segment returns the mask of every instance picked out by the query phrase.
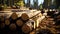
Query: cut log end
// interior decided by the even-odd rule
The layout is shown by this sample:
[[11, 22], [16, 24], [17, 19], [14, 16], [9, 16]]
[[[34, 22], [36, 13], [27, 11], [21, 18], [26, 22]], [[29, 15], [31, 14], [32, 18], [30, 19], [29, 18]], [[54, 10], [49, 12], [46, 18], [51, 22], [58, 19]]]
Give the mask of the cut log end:
[[9, 26], [10, 30], [14, 31], [12, 30], [16, 30], [16, 25], [15, 24], [12, 24]]
[[29, 19], [29, 16], [25, 13], [24, 12], [21, 16], [22, 19], [25, 20]]
[[17, 20], [16, 22], [17, 26], [22, 26], [23, 25], [23, 21], [21, 20]]

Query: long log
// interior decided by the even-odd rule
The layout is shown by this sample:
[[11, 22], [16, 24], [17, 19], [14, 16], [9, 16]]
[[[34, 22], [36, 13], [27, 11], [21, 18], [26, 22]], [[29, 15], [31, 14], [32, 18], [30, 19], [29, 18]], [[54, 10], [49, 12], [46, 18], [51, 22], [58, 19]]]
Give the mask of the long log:
[[29, 21], [25, 23], [22, 27], [22, 31], [25, 33], [28, 33], [34, 29], [34, 23], [36, 23], [32, 20], [33, 21]]

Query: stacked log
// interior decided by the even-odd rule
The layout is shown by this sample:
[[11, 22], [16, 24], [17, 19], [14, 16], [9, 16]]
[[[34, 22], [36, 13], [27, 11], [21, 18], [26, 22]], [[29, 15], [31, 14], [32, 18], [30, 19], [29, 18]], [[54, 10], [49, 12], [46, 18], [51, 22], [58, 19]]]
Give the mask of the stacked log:
[[[16, 27], [15, 22], [18, 17], [16, 13], [13, 13], [10, 18], [11, 19], [7, 18], [4, 18], [4, 16], [1, 16], [0, 19], [0, 28], [3, 29], [4, 27], [5, 30], [9, 30], [9, 28], [12, 30], [16, 29]], [[13, 24], [12, 25], [12, 23], [13, 23]]]
[[14, 12], [13, 14], [12, 12], [12, 16], [11, 14], [9, 21], [10, 19], [10, 23], [16, 23], [17, 17], [18, 19], [18, 15]]
[[[37, 21], [32, 20], [32, 21], [29, 20], [29, 16], [26, 13], [24, 13], [21, 15], [21, 18], [17, 19], [18, 17], [16, 13], [14, 13], [11, 15], [11, 19], [8, 18], [7, 17], [4, 24], [4, 17], [1, 17], [0, 21], [1, 21], [1, 23], [0, 26], [1, 28], [4, 28], [6, 24], [6, 26], [8, 26], [10, 28], [10, 30], [14, 31], [13, 30], [16, 30], [16, 28], [18, 28], [19, 29], [19, 27], [20, 27], [21, 30], [22, 30], [22, 32], [27, 33], [31, 32], [37, 26], [33, 24], [36, 24], [35, 22]], [[39, 14], [39, 17], [41, 17], [41, 19], [43, 19], [43, 21], [41, 23], [39, 23], [41, 27], [42, 26], [42, 27], [48, 24], [50, 24], [51, 25], [53, 23], [53, 20], [55, 19], [51, 18], [45, 20], [43, 19], [45, 16], [41, 17], [42, 16], [42, 14]], [[36, 17], [34, 18], [36, 20], [37, 19]], [[35, 33], [34, 31], [33, 33]], [[40, 19], [39, 20], [40, 21]], [[11, 22], [11, 21], [13, 21]], [[19, 26], [17, 27], [17, 26]], [[38, 17], [38, 16], [37, 16]], [[22, 26], [22, 27], [21, 27]]]
[[5, 23], [5, 25], [10, 25], [10, 21], [9, 18], [6, 18]]
[[8, 30], [8, 28], [13, 31], [16, 30], [17, 26], [16, 28], [16, 20], [18, 17], [18, 16], [15, 12], [13, 13], [12, 14], [9, 19], [8, 17], [5, 21], [5, 24], [7, 28]]
[[15, 12], [11, 15], [11, 19], [15, 20], [16, 18], [17, 20], [18, 16]]
[[22, 28], [22, 31], [25, 33], [27, 33], [31, 31], [30, 27], [26, 25], [25, 24]]
[[12, 24], [10, 24], [9, 28], [11, 29], [9, 30], [13, 30], [11, 31], [16, 30], [16, 26], [13, 22]]
[[29, 20], [29, 16], [25, 13], [24, 12], [21, 16], [16, 19], [16, 23], [15, 23], [17, 27], [17, 30], [21, 30], [22, 26]]
[[25, 21], [29, 19], [29, 16], [25, 13], [24, 12], [21, 16], [21, 19]]
[[32, 21], [29, 21], [22, 26], [22, 30], [24, 33], [28, 33], [34, 29], [34, 23], [36, 22]]
[[23, 21], [20, 19], [16, 21], [17, 26], [22, 26], [23, 25]]

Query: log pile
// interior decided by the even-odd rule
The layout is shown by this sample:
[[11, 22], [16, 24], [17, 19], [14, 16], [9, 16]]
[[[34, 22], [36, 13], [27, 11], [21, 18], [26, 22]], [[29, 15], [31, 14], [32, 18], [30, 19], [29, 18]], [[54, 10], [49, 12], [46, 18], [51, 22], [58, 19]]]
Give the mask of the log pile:
[[[4, 16], [0, 16], [0, 29], [1, 29], [5, 28], [6, 30], [9, 29], [12, 31], [14, 30], [20, 30], [24, 24], [29, 20], [29, 16], [25, 13], [23, 13], [19, 18], [15, 12], [13, 13], [12, 14], [9, 18], [4, 18]], [[21, 18], [20, 19], [20, 17], [21, 17]], [[19, 28], [20, 28], [20, 29], [19, 29]]]
[[[30, 33], [31, 34], [31, 32], [34, 34], [35, 34], [36, 31], [34, 30], [34, 26], [37, 26], [33, 24], [37, 24], [35, 23], [38, 16], [39, 17], [40, 17], [43, 18], [43, 17], [41, 17], [43, 15], [41, 13], [40, 15], [35, 17], [29, 18], [29, 16], [25, 13], [22, 14], [21, 17], [18, 17], [16, 13], [14, 12], [11, 16], [10, 18], [6, 18], [6, 19], [2, 16], [0, 16], [0, 29], [2, 29], [6, 27], [7, 27], [8, 30], [8, 28], [12, 31], [19, 30], [17, 31], [21, 30], [23, 34], [24, 32], [25, 34]], [[43, 19], [41, 23], [39, 23], [39, 27], [37, 27], [43, 29], [43, 26], [45, 29], [45, 26], [49, 28], [50, 30], [53, 29], [52, 33], [54, 30], [56, 32], [53, 26], [55, 26], [54, 23], [54, 19], [49, 17], [48, 19], [48, 17]], [[32, 19], [32, 21], [29, 20]], [[35, 32], [32, 32], [33, 31]]]

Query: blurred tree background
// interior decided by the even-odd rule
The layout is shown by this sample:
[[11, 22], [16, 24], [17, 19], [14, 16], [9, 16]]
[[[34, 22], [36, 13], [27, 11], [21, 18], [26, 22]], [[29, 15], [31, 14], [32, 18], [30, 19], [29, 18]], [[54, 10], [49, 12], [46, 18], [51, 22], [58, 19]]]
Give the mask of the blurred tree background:
[[40, 9], [43, 9], [43, 4], [40, 4]]
[[[14, 6], [27, 7], [35, 8], [36, 9], [41, 8], [40, 5], [41, 7], [41, 3], [39, 6], [38, 3], [39, 3], [38, 0], [33, 0], [33, 5], [31, 4], [31, 0], [27, 0], [25, 4], [25, 0], [0, 0], [0, 6], [4, 6], [4, 8], [7, 8], [9, 5], [10, 7], [14, 5]], [[59, 2], [60, 2], [59, 0], [54, 0], [52, 5], [52, 0], [44, 0], [43, 4], [42, 2], [42, 6], [44, 8], [48, 7], [46, 8], [51, 7], [59, 8], [60, 4]]]

